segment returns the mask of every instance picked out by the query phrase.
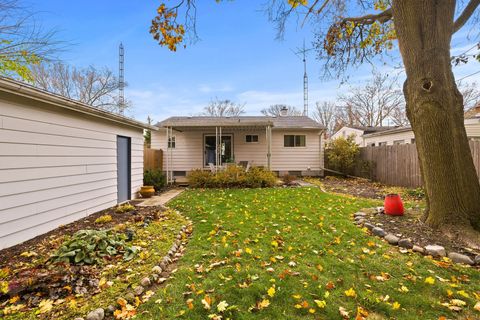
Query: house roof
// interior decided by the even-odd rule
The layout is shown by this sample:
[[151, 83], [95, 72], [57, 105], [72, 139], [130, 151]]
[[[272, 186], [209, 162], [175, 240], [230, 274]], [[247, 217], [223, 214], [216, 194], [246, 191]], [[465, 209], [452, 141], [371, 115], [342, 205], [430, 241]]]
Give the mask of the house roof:
[[190, 117], [171, 117], [156, 124], [160, 127], [213, 127], [217, 126], [222, 127], [264, 127], [269, 125], [274, 128], [295, 129], [316, 129], [318, 130], [325, 129], [325, 127], [307, 116], [282, 116], [278, 117], [264, 116], [246, 116], [224, 117], [196, 116]]
[[346, 127], [359, 130], [364, 132], [364, 134], [366, 134], [378, 132], [385, 131], [393, 129], [398, 128], [398, 126], [379, 126], [375, 127], [371, 126], [362, 126], [348, 125], [344, 127]]
[[480, 118], [480, 102], [473, 107], [468, 110], [464, 113], [464, 117], [465, 119]]
[[370, 137], [386, 135], [391, 134], [405, 132], [410, 131], [413, 129], [409, 126], [404, 126], [406, 127], [397, 127], [393, 129], [376, 132], [371, 133], [367, 134], [364, 134], [363, 137]]
[[76, 112], [90, 115], [97, 118], [101, 118], [109, 121], [124, 125], [145, 129], [158, 130], [158, 128], [136, 120], [124, 116], [99, 109], [87, 104], [52, 93], [22, 82], [0, 76], [0, 93], [6, 93], [31, 99]]

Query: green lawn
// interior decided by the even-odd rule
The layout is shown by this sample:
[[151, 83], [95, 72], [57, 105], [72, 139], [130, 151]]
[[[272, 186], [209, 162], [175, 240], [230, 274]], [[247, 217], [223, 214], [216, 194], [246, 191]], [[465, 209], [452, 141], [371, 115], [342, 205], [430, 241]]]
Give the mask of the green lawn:
[[[447, 262], [440, 263], [413, 253], [403, 254], [379, 239], [365, 235], [365, 231], [353, 225], [350, 214], [361, 208], [379, 204], [368, 200], [326, 194], [315, 188], [274, 188], [276, 189], [189, 190], [169, 204], [194, 220], [194, 231], [185, 255], [180, 261], [173, 278], [146, 303], [139, 307], [137, 319], [208, 319], [209, 314], [212, 319], [342, 319], [339, 308], [350, 313], [348, 319], [355, 319], [358, 312], [371, 315], [366, 319], [433, 319], [480, 318], [480, 312], [474, 310], [474, 306], [480, 299], [480, 272], [472, 268], [451, 265]], [[462, 309], [456, 313], [447, 307]]]

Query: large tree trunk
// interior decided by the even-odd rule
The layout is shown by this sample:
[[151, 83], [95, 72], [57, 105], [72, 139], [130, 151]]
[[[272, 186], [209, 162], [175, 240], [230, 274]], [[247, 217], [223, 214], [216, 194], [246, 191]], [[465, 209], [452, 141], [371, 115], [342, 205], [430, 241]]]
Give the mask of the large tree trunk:
[[448, 231], [457, 232], [473, 228], [480, 232], [480, 186], [469, 147], [464, 124], [463, 109], [463, 99], [456, 85], [450, 60], [450, 45], [453, 28], [455, 5], [455, 0], [394, 0], [392, 5], [393, 15], [400, 50], [406, 71], [407, 79], [404, 85], [404, 91], [407, 104], [407, 115], [411, 123], [415, 135], [420, 164], [427, 196], [427, 209], [425, 220], [427, 224]]

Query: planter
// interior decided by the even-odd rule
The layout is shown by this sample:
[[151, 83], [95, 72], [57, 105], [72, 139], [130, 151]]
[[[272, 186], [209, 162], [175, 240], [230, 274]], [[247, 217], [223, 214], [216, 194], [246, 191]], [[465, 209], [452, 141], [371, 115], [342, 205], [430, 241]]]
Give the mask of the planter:
[[402, 201], [399, 195], [397, 194], [389, 194], [385, 196], [384, 209], [385, 214], [390, 215], [403, 215], [404, 213], [404, 209]]
[[155, 190], [153, 186], [142, 186], [139, 192], [143, 199], [144, 198], [148, 198], [152, 197], [155, 193]]

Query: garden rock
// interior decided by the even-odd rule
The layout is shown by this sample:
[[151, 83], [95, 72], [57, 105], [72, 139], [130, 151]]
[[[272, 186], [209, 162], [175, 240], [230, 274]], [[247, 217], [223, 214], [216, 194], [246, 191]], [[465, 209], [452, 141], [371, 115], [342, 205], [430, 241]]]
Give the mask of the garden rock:
[[125, 300], [127, 300], [129, 302], [133, 302], [135, 299], [135, 295], [132, 293], [130, 292], [125, 295]]
[[144, 291], [144, 288], [141, 286], [136, 286], [133, 290], [135, 295], [137, 296], [141, 295]]
[[425, 250], [428, 255], [432, 255], [434, 257], [442, 257], [446, 256], [446, 252], [444, 247], [437, 245], [427, 245], [425, 248]]
[[414, 246], [410, 239], [404, 238], [405, 239], [400, 239], [398, 242], [398, 246], [403, 248], [412, 249]]
[[358, 212], [354, 213], [354, 218], [361, 217], [365, 217], [366, 215], [366, 213], [362, 212]]
[[462, 254], [454, 252], [450, 252], [448, 255], [448, 259], [449, 257], [453, 262], [458, 263], [460, 263], [469, 265], [473, 265], [474, 263], [474, 262], [469, 256]]
[[362, 219], [357, 219], [355, 222], [355, 224], [360, 225], [364, 223], [365, 221], [365, 219], [361, 218]]
[[114, 313], [116, 309], [116, 307], [112, 305], [110, 305], [106, 308], [105, 313], [110, 315]]
[[144, 277], [140, 282], [141, 286], [146, 287], [150, 286], [151, 284], [151, 279], [150, 281], [149, 277]]
[[480, 265], [480, 255], [477, 255], [474, 260], [475, 264]]
[[104, 309], [100, 308], [99, 308], [92, 311], [87, 315], [86, 320], [103, 320], [105, 316]]
[[425, 252], [425, 249], [422, 247], [415, 245], [413, 245], [412, 249], [414, 252], [418, 252], [422, 254]]
[[385, 236], [385, 240], [390, 244], [394, 245], [398, 244], [399, 239], [398, 237], [390, 233]]
[[374, 234], [380, 237], [385, 237], [386, 233], [383, 229], [378, 227], [374, 227], [372, 230], [373, 234]]
[[365, 224], [364, 222], [364, 226], [369, 230], [371, 230], [376, 227], [372, 224], [368, 222], [366, 222]]
[[155, 266], [152, 268], [152, 272], [156, 274], [161, 274], [163, 270], [162, 269], [160, 266]]
[[76, 318], [73, 320], [84, 320], [84, 318]]

